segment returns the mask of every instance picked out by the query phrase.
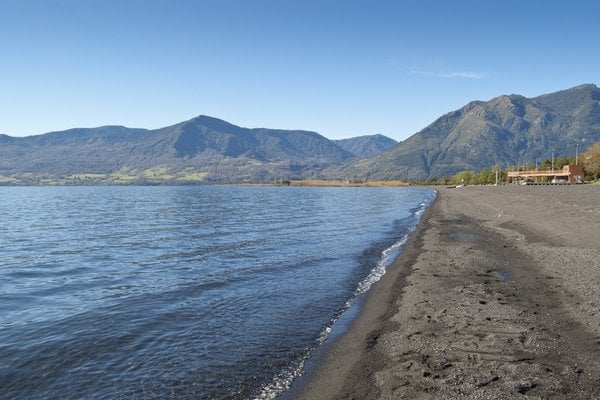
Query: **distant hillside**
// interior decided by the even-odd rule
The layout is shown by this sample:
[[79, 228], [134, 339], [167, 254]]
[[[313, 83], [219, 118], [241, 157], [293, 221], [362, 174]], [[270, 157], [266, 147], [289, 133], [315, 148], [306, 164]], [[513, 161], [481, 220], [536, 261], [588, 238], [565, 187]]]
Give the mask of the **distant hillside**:
[[369, 157], [383, 152], [389, 149], [398, 143], [395, 140], [380, 134], [374, 135], [366, 135], [347, 139], [335, 140], [333, 142], [345, 150], [360, 158]]
[[504, 95], [488, 101], [474, 101], [439, 118], [426, 128], [400, 143], [380, 135], [358, 137], [334, 142], [314, 132], [240, 127], [212, 117], [202, 116], [164, 128], [151, 130], [111, 126], [70, 130], [23, 138], [0, 135], [0, 184], [118, 184], [261, 183], [295, 179], [421, 180], [433, 177], [450, 176], [462, 170], [479, 170], [499, 164], [503, 167], [549, 159], [554, 149], [556, 156], [574, 156], [577, 144], [581, 153], [594, 142], [600, 141], [600, 89], [591, 83], [566, 90], [531, 98], [515, 95]]
[[291, 179], [312, 178], [324, 167], [350, 159], [354, 156], [315, 132], [241, 128], [221, 120], [205, 116], [201, 116], [191, 120], [156, 130], [132, 129], [118, 126], [70, 130], [20, 138], [0, 135], [0, 180], [6, 183], [15, 182], [71, 182], [100, 180], [107, 183], [222, 182], [271, 182], [277, 179]]
[[600, 89], [592, 84], [585, 84], [566, 90], [531, 98], [515, 95], [504, 95], [488, 101], [473, 101], [460, 109], [444, 115], [427, 127], [388, 151], [368, 159], [351, 162], [333, 173], [366, 179], [402, 179], [415, 180], [452, 175], [462, 170], [480, 170], [498, 164], [504, 167], [525, 163], [534, 164], [537, 160], [550, 159], [554, 149], [556, 156], [575, 156], [577, 143], [581, 152], [593, 143], [600, 140]]

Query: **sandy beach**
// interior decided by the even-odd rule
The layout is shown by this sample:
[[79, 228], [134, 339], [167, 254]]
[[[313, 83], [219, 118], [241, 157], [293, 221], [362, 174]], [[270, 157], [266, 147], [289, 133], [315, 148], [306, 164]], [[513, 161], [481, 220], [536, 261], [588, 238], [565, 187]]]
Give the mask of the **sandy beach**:
[[486, 399], [534, 398], [547, 399], [600, 399], [600, 186], [577, 186], [519, 186], [440, 188], [437, 200], [424, 216], [419, 228], [393, 266], [371, 291], [360, 314], [347, 333], [331, 347], [299, 396], [303, 399], [441, 399], [453, 398]]

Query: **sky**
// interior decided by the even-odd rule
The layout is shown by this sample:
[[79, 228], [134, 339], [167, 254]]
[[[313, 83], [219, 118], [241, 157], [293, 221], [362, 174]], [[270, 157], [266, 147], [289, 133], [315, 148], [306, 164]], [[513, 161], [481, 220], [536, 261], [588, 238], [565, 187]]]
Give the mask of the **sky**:
[[519, 94], [532, 97], [586, 83], [600, 84], [600, 1], [471, 0], [338, 0], [0, 0], [0, 134], [25, 136], [72, 128], [114, 125], [152, 129], [168, 126], [205, 114], [248, 128], [298, 129], [315, 131], [332, 140], [370, 134], [382, 134], [401, 141], [421, 130], [445, 113], [458, 109], [473, 100], [487, 100], [503, 94]]

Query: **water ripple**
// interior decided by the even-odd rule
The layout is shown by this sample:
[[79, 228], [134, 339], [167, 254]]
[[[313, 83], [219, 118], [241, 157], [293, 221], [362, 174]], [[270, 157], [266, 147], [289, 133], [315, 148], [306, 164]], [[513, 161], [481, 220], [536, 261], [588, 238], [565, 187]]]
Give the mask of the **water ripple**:
[[383, 273], [388, 262], [416, 222], [421, 208], [432, 198], [432, 191], [419, 189], [161, 187], [34, 187], [30, 188], [0, 188], [1, 211], [0, 248], [0, 398], [57, 399], [163, 398], [167, 397], [205, 399], [271, 398], [285, 389], [301, 371], [305, 359], [349, 303]]

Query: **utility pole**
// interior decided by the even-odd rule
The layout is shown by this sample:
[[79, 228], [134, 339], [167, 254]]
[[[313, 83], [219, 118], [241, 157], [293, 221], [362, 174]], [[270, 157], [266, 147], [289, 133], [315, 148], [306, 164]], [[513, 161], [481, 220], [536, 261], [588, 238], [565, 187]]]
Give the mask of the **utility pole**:
[[578, 149], [579, 145], [577, 142], [576, 147], [576, 165], [578, 165]]
[[552, 172], [554, 172], [554, 148], [552, 151]]

